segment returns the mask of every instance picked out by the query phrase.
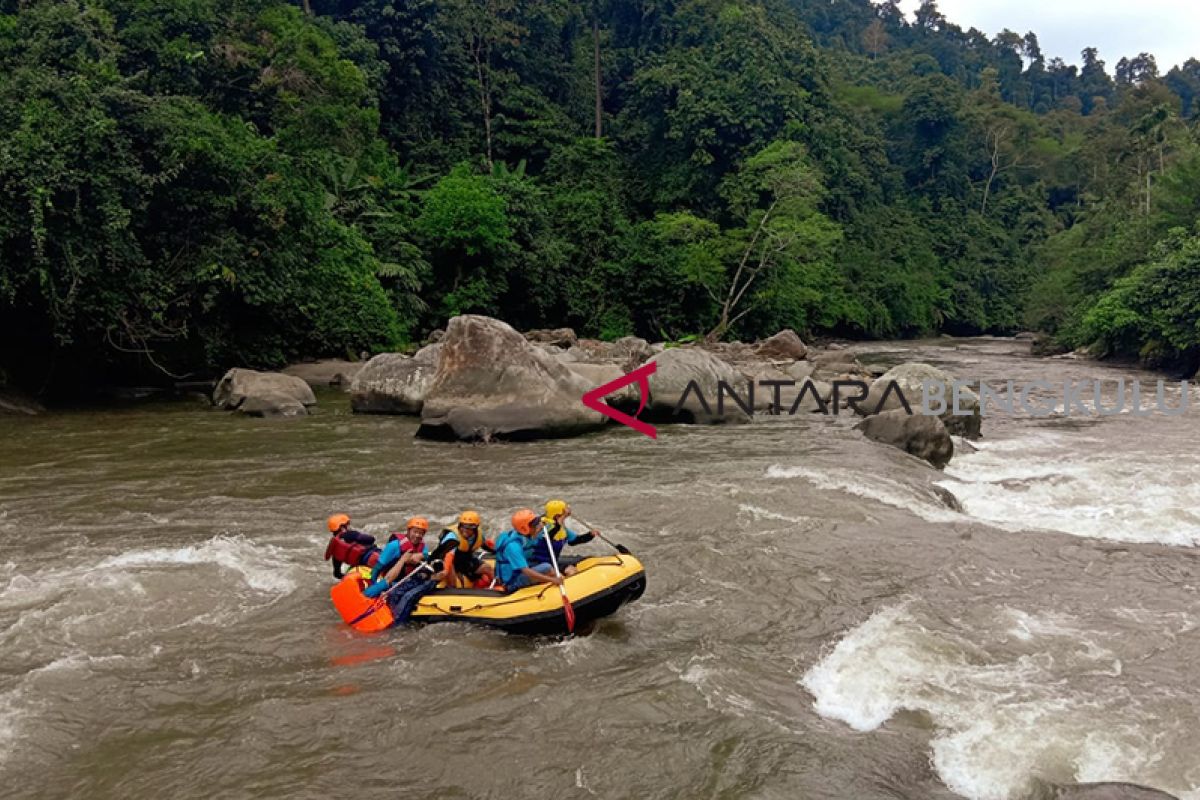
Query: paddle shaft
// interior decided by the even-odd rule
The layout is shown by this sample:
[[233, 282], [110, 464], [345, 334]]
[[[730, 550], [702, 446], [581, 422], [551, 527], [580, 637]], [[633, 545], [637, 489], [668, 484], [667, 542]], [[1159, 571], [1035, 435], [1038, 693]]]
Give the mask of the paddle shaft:
[[[564, 586], [560, 584], [558, 587], [563, 601], [564, 609], [567, 625], [568, 633], [573, 633], [575, 618], [574, 611], [571, 605]], [[547, 527], [543, 526], [543, 536], [545, 540], [552, 565], [556, 575], [561, 581], [563, 577], [559, 569], [553, 543], [549, 535], [549, 531]]]
[[616, 549], [620, 554], [630, 554], [629, 550], [623, 546], [612, 541], [599, 532], [596, 527], [576, 515], [575, 519], [590, 530], [595, 532], [596, 536], [600, 539]]

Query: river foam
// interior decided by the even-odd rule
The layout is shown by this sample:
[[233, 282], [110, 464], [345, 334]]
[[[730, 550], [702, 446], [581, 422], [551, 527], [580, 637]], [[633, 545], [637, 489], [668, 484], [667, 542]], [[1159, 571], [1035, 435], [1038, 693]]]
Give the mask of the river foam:
[[[880, 610], [848, 634], [801, 678], [819, 714], [864, 732], [877, 730], [902, 711], [921, 713], [932, 723], [931, 763], [947, 787], [973, 800], [1018, 800], [1027, 796], [1036, 781], [1055, 783], [1122, 781], [1156, 787], [1188, 800], [1200, 800], [1200, 777], [1195, 768], [1185, 704], [1165, 690], [1132, 691], [1116, 680], [1102, 678], [1085, 686], [1079, 675], [1113, 676], [1121, 666], [1095, 635], [1063, 616], [1041, 617], [1008, 607], [997, 610], [991, 629], [974, 635], [925, 624], [908, 603]], [[1017, 642], [1001, 655], [996, 641]]]
[[1192, 454], [1161, 454], [1150, 448], [1118, 451], [1076, 433], [1038, 432], [1012, 439], [982, 443], [976, 452], [960, 453], [945, 470], [948, 479], [938, 483], [958, 497], [965, 511], [973, 517], [1010, 530], [1050, 530], [1097, 539], [1188, 546], [1200, 545], [1200, 484], [1193, 479], [1200, 464]]
[[140, 568], [177, 565], [212, 564], [240, 576], [247, 586], [258, 591], [274, 593], [288, 593], [296, 589], [297, 582], [279, 571], [284, 561], [283, 552], [272, 546], [258, 545], [242, 537], [216, 536], [197, 545], [172, 548], [160, 548], [133, 550], [106, 558], [97, 567], [102, 570]]

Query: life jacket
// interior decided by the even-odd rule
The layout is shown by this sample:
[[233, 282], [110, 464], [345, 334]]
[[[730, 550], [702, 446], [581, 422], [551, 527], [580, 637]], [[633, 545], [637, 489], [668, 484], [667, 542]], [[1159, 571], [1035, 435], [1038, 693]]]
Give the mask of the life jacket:
[[495, 541], [496, 561], [496, 580], [503, 584], [509, 583], [517, 572], [505, 557], [506, 552], [513, 542], [517, 542], [526, 556], [528, 562], [529, 550], [526, 537], [514, 530], [508, 530], [500, 535]]
[[331, 537], [324, 556], [325, 560], [333, 559], [351, 567], [364, 566], [374, 566], [378, 559], [380, 552], [378, 547], [354, 542], [350, 542], [335, 534]]
[[454, 534], [457, 540], [456, 546], [452, 554], [455, 571], [464, 574], [473, 571], [475, 553], [482, 548], [484, 541], [484, 535], [481, 529], [477, 529], [475, 536], [469, 539], [459, 530], [459, 526], [456, 524], [446, 529], [445, 533]]
[[[425, 553], [424, 544], [413, 545], [403, 533], [392, 533], [384, 547], [376, 557], [376, 561], [372, 563], [373, 568], [371, 578], [373, 580], [390, 570], [400, 558], [411, 552], [418, 551]], [[393, 541], [397, 543], [397, 554], [395, 558], [385, 562], [379, 561]], [[408, 576], [417, 568], [418, 564], [408, 563], [401, 572], [397, 580]]]

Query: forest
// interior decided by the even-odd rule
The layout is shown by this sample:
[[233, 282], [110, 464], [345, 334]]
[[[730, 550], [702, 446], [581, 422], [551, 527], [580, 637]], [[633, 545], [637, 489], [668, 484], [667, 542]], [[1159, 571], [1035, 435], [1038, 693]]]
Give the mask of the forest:
[[660, 340], [755, 338], [789, 326], [806, 336], [877, 338], [1045, 331], [1061, 345], [1168, 369], [1195, 369], [1200, 358], [1200, 59], [1164, 70], [1149, 52], [1108, 64], [1094, 48], [1076, 54], [1044, 54], [1035, 32], [963, 30], [928, 0], [908, 19], [893, 0], [220, 0], [0, 0], [0, 381], [41, 391], [114, 381], [167, 381], [209, 376], [231, 366], [270, 368], [304, 357], [351, 356], [407, 347], [460, 312], [486, 313], [524, 329], [565, 326], [601, 339], [633, 334]]

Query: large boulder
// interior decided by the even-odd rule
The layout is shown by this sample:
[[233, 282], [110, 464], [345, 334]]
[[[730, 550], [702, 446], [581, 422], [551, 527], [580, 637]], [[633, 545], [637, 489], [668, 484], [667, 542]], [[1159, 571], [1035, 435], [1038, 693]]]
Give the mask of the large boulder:
[[870, 416], [854, 426], [870, 439], [896, 447], [928, 462], [939, 469], [949, 463], [954, 453], [953, 441], [938, 417], [916, 414], [909, 415], [902, 408]]
[[451, 319], [441, 345], [436, 374], [425, 396], [418, 437], [446, 440], [532, 439], [575, 435], [597, 429], [609, 419], [582, 406], [581, 397], [595, 387], [547, 354], [528, 342], [525, 337], [503, 322], [483, 316], [465, 315]]
[[701, 348], [671, 348], [655, 356], [656, 372], [649, 379], [651, 397], [646, 417], [652, 421], [708, 424], [730, 422], [747, 422], [750, 418], [730, 396], [726, 395], [720, 405], [720, 382], [724, 383], [746, 401], [746, 379], [728, 364]]
[[574, 346], [578, 343], [578, 337], [572, 328], [561, 328], [559, 329], [541, 329], [529, 331], [524, 334], [527, 340], [536, 344], [550, 345], [564, 350]]
[[808, 348], [796, 333], [790, 329], [786, 329], [757, 344], [755, 351], [760, 358], [776, 361], [797, 361], [805, 359], [808, 352]]
[[327, 359], [313, 362], [305, 362], [291, 365], [282, 370], [283, 374], [301, 378], [312, 387], [337, 385], [348, 387], [363, 366], [362, 362], [355, 362], [339, 359]]
[[45, 411], [44, 407], [39, 403], [31, 398], [11, 390], [0, 388], [0, 415], [8, 414], [15, 415], [25, 415], [30, 416], [39, 414]]
[[421, 413], [425, 397], [434, 379], [438, 365], [438, 354], [443, 346], [439, 343], [425, 346], [412, 357], [396, 353], [381, 354], [369, 360], [358, 373], [351, 385], [351, 408], [355, 413], [417, 415]]
[[[949, 434], [978, 439], [981, 432], [981, 409], [978, 395], [967, 387], [959, 387], [958, 410], [965, 413], [955, 414], [953, 387], [955, 379], [950, 373], [925, 363], [908, 363], [893, 367], [872, 383], [867, 399], [858, 406], [859, 413], [867, 414], [904, 408], [900, 393], [915, 413], [921, 414], [924, 384], [928, 381], [944, 387], [946, 410], [939, 415]], [[931, 397], [931, 405], [937, 405], [936, 398]], [[889, 389], [894, 384], [900, 390]]]
[[308, 383], [298, 377], [280, 373], [260, 372], [247, 369], [235, 368], [228, 371], [218, 383], [213, 393], [212, 401], [215, 406], [227, 410], [235, 410], [251, 416], [303, 416], [317, 401]]
[[[590, 363], [572, 362], [565, 364], [569, 369], [584, 380], [592, 389], [622, 378], [626, 373], [614, 363]], [[604, 398], [604, 402], [614, 407], [626, 410], [636, 411], [640, 396], [636, 383], [630, 383]]]

